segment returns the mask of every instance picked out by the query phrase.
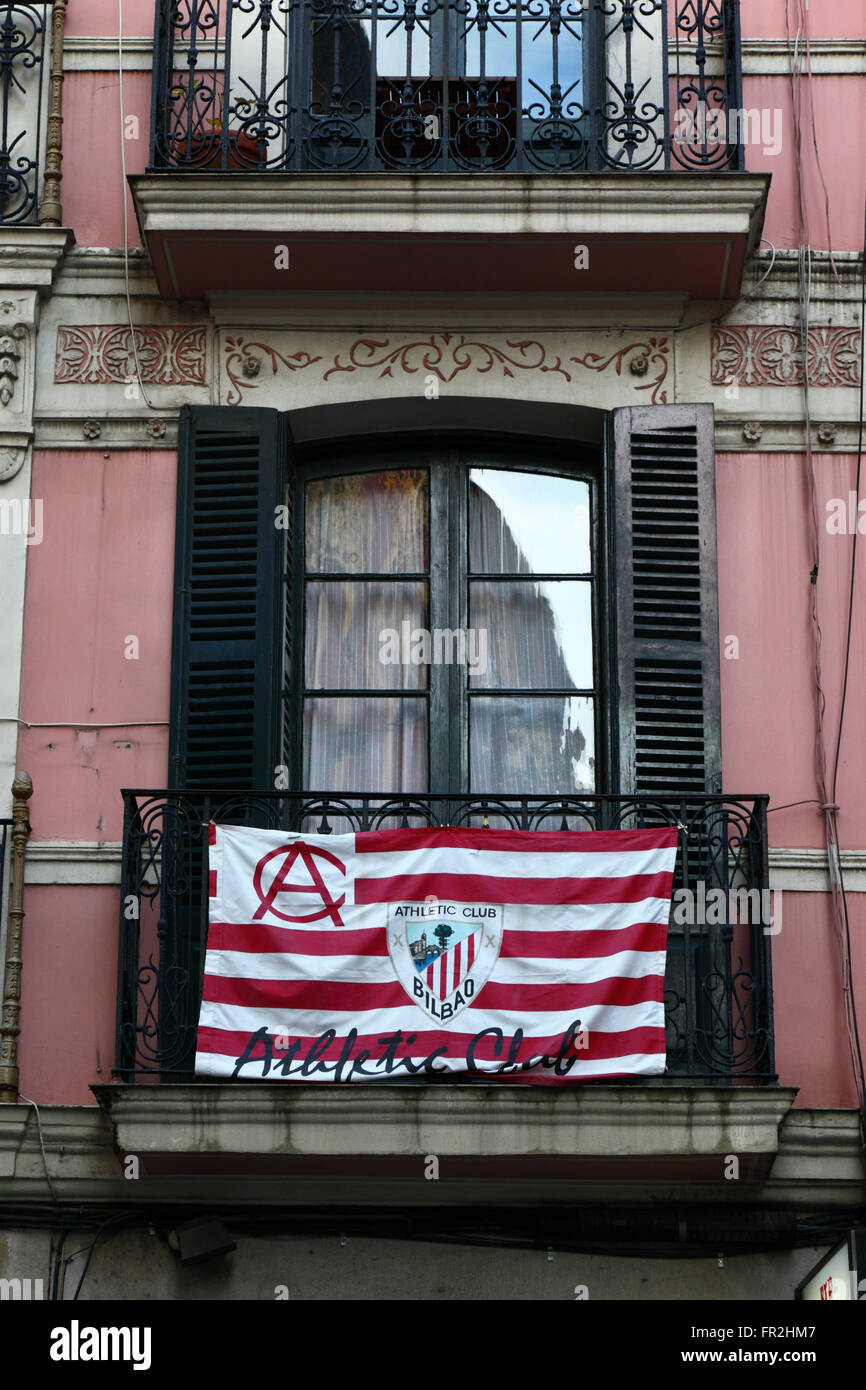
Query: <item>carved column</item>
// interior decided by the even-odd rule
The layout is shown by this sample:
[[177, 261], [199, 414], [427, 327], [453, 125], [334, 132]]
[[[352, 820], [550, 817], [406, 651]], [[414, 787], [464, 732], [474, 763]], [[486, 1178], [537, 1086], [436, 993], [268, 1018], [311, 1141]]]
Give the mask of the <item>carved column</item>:
[[30, 831], [28, 802], [33, 790], [31, 778], [27, 772], [21, 771], [16, 775], [13, 785], [12, 868], [10, 878], [10, 895], [5, 982], [0, 1029], [0, 1103], [17, 1103], [19, 1078], [17, 1040], [19, 1029], [22, 959], [23, 894], [26, 844]]
[[39, 209], [39, 220], [42, 225], [62, 226], [62, 209], [60, 199], [60, 187], [62, 175], [62, 113], [63, 47], [67, 0], [54, 0], [52, 8], [52, 35], [51, 68], [49, 80], [45, 162], [43, 194]]

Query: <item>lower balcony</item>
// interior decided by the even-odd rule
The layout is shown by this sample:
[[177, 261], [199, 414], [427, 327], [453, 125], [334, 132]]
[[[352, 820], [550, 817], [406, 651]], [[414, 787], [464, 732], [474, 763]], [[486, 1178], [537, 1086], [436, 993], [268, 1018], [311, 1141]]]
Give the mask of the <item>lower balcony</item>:
[[[207, 929], [208, 878], [207, 829], [210, 822], [320, 834], [444, 825], [475, 829], [487, 827], [539, 832], [680, 827], [665, 982], [666, 1070], [663, 1077], [630, 1079], [629, 1085], [767, 1086], [776, 1083], [774, 1064], [766, 796], [689, 796], [683, 799], [616, 795], [558, 796], [322, 793], [125, 790], [115, 1077], [122, 1081], [192, 1083]], [[498, 1084], [494, 1081], [430, 1077], [422, 1085]]]

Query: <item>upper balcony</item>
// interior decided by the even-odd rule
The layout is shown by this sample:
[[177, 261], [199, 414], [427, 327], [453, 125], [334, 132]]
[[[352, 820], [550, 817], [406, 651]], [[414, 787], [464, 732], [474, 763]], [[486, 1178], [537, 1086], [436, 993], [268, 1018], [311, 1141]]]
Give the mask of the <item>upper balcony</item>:
[[[740, 121], [728, 117], [741, 109], [738, 0], [244, 0], [160, 0], [156, 33], [150, 168], [133, 182], [137, 209], [164, 296], [201, 299], [215, 289], [285, 292], [289, 267], [294, 289], [523, 289], [598, 293], [652, 291], [715, 300], [736, 296], [744, 258], [759, 232], [767, 179], [745, 174]], [[286, 247], [288, 267], [263, 250], [266, 238]], [[587, 264], [576, 278], [575, 242], [588, 247]], [[562, 250], [537, 254], [539, 239]]]

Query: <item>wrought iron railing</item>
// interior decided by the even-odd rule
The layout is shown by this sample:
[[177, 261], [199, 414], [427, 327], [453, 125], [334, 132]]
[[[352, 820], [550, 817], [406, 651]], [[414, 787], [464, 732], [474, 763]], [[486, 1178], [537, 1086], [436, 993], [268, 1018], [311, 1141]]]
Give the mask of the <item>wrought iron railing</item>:
[[45, 118], [45, 76], [50, 44], [51, 0], [37, 0], [36, 3], [0, 4], [0, 225], [17, 225], [38, 222]]
[[551, 174], [616, 171], [741, 169], [740, 123], [728, 119], [740, 107], [739, 0], [158, 0], [152, 118], [151, 168], [196, 172], [490, 171]]
[[379, 796], [352, 793], [125, 791], [120, 927], [116, 1073], [127, 1082], [146, 1072], [166, 1080], [191, 1081], [206, 939], [207, 886], [207, 826], [210, 821], [321, 833], [444, 824], [472, 827], [488, 825], [535, 831], [631, 828], [672, 823], [681, 826], [675, 883], [692, 891], [692, 899], [681, 899], [669, 925], [665, 996], [668, 1081], [771, 1083], [775, 1080], [773, 1038], [766, 797], [691, 796], [683, 800], [638, 796]]

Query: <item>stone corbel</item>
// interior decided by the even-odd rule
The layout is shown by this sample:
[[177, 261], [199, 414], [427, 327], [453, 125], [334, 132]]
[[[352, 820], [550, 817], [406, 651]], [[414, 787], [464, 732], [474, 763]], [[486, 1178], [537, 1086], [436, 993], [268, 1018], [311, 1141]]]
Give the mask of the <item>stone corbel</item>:
[[10, 481], [19, 473], [25, 464], [32, 441], [32, 435], [20, 434], [11, 434], [0, 431], [0, 485]]

